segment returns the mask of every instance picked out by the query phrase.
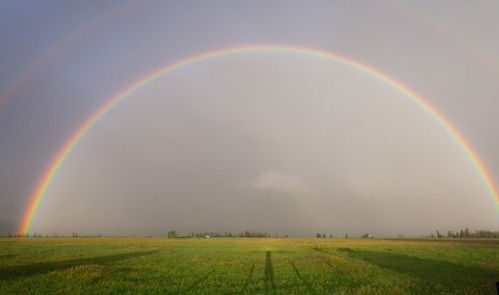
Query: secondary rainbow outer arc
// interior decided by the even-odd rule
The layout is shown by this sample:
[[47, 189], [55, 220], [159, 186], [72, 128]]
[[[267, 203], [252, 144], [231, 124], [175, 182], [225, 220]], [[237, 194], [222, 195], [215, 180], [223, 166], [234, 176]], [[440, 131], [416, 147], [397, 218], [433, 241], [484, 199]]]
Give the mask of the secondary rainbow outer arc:
[[87, 119], [82, 123], [63, 145], [50, 163], [40, 179], [25, 211], [19, 231], [23, 234], [29, 234], [39, 206], [43, 200], [48, 188], [66, 159], [81, 140], [100, 120], [116, 106], [136, 91], [165, 74], [172, 72], [182, 67], [208, 59], [241, 53], [258, 52], [273, 52], [294, 53], [325, 58], [335, 62], [354, 67], [390, 85], [410, 98], [422, 108], [444, 127], [465, 152], [477, 170], [494, 201], [495, 207], [499, 212], [499, 199], [496, 187], [485, 166], [471, 147], [450, 123], [433, 107], [416, 93], [393, 78], [368, 66], [353, 60], [324, 51], [294, 46], [268, 45], [261, 46], [248, 46], [224, 48], [188, 57], [166, 65], [144, 76], [128, 86], [110, 98]]
[[67, 49], [85, 37], [101, 28], [115, 19], [123, 16], [131, 12], [146, 0], [135, 1], [133, 0], [127, 3], [102, 14], [93, 21], [77, 30], [72, 32], [49, 49], [41, 56], [30, 63], [12, 79], [12, 81], [5, 86], [4, 89], [0, 89], [0, 112], [2, 109], [3, 105], [12, 99], [12, 98], [31, 78], [54, 58], [62, 54]]
[[477, 56], [482, 60], [484, 65], [486, 65], [497, 74], [499, 73], [499, 61], [487, 50], [477, 45], [468, 38], [467, 35], [459, 31], [453, 29], [443, 21], [427, 12], [426, 13], [420, 9], [416, 8], [414, 5], [410, 5], [407, 1], [393, 0], [386, 0], [397, 8], [408, 12], [414, 16], [419, 20], [425, 23], [431, 27], [451, 37], [460, 44], [463, 48]]

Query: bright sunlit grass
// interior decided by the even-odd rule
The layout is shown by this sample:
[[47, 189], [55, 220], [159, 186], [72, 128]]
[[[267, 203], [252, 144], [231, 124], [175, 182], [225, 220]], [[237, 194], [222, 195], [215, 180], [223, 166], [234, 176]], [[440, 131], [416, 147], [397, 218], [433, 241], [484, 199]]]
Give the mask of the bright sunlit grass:
[[495, 282], [499, 275], [499, 240], [420, 240], [396, 239], [392, 240], [362, 239], [177, 239], [151, 238], [104, 238], [88, 239], [84, 238], [62, 239], [0, 239], [0, 294], [34, 293], [38, 294], [218, 294], [495, 294]]

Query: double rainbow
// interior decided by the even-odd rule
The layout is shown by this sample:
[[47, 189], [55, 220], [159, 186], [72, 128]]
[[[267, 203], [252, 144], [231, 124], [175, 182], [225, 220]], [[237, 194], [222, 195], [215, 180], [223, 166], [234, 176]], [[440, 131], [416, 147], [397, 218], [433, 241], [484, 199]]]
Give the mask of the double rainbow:
[[29, 204], [25, 211], [19, 230], [21, 234], [29, 234], [39, 206], [43, 200], [51, 183], [56, 176], [59, 170], [73, 150], [87, 133], [107, 114], [116, 106], [132, 94], [165, 74], [170, 73], [185, 66], [209, 59], [225, 56], [253, 52], [272, 52], [293, 53], [318, 57], [349, 66], [364, 72], [391, 86], [407, 96], [424, 110], [446, 129], [451, 136], [461, 147], [477, 170], [490, 195], [497, 210], [499, 210], [499, 199], [497, 190], [486, 168], [477, 155], [459, 132], [436, 109], [410, 89], [388, 75], [356, 61], [324, 51], [307, 48], [291, 46], [265, 45], [261, 46], [248, 46], [224, 48], [188, 57], [166, 65], [146, 75], [128, 86], [110, 98], [76, 129], [51, 161], [37, 185], [30, 198]]

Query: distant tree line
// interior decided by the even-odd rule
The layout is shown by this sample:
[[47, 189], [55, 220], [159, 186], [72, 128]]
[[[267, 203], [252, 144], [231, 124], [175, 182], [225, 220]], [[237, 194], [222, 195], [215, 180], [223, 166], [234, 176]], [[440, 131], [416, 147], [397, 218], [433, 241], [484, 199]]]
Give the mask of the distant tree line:
[[265, 232], [247, 231], [238, 233], [226, 232], [222, 233], [216, 232], [193, 232], [187, 235], [183, 236], [179, 236], [173, 231], [169, 231], [167, 235], [168, 238], [205, 238], [209, 237], [210, 238], [288, 238], [287, 234], [282, 235], [276, 234], [272, 234]]
[[[167, 238], [203, 238], [207, 237], [214, 238], [288, 238], [288, 234], [271, 234], [266, 232], [248, 231], [237, 233], [226, 232], [222, 233], [214, 232], [193, 232], [187, 235], [180, 236], [173, 230], [167, 233]], [[429, 237], [432, 238], [499, 238], [499, 231], [483, 230], [478, 230], [472, 231], [468, 228], [457, 231], [440, 232], [438, 229], [435, 233], [432, 232]], [[100, 234], [91, 235], [74, 232], [70, 235], [60, 235], [56, 233], [48, 234], [34, 233], [30, 234], [8, 233], [7, 236], [3, 235], [3, 237], [16, 238], [85, 238], [99, 238], [104, 236]], [[327, 235], [324, 233], [314, 233], [315, 238], [333, 238], [332, 234]], [[135, 235], [106, 235], [106, 237], [135, 237]], [[373, 238], [371, 234], [367, 233], [359, 237], [364, 238]], [[350, 238], [348, 234], [344, 234], [344, 238]], [[399, 235], [400, 239], [405, 236]], [[139, 236], [142, 237], [153, 237], [151, 236]]]
[[89, 235], [85, 234], [83, 235], [79, 234], [76, 232], [74, 232], [70, 235], [62, 235], [55, 233], [49, 235], [49, 234], [34, 233], [30, 234], [16, 234], [9, 232], [6, 237], [13, 238], [70, 238], [68, 237], [76, 238], [80, 238], [78, 237], [85, 238], [93, 238], [102, 237], [102, 235], [100, 234]]
[[[315, 237], [318, 238], [327, 238], [326, 234], [324, 233], [320, 234], [322, 233], [316, 233]], [[331, 234], [329, 234], [329, 238], [333, 238], [333, 235]]]
[[438, 229], [434, 235], [433, 231], [430, 236], [432, 238], [499, 238], [499, 231], [481, 230], [479, 230], [471, 231], [467, 228], [454, 232], [455, 231], [447, 231], [447, 233], [441, 233]]

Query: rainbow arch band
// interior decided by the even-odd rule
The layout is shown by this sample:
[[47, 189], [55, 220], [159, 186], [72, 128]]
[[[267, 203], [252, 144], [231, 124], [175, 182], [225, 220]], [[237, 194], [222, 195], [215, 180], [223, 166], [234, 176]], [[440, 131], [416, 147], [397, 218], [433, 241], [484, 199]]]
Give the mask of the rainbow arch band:
[[4, 89], [0, 89], [0, 110], [2, 110], [4, 104], [11, 100], [18, 91], [22, 89], [28, 81], [54, 58], [61, 55], [67, 49], [74, 45], [85, 37], [98, 30], [115, 20], [128, 14], [136, 10], [145, 0], [136, 1], [132, 0], [96, 17], [96, 19], [84, 26], [72, 32], [46, 51], [44, 55], [33, 61], [29, 64], [13, 78], [11, 82], [4, 87]]
[[132, 94], [163, 75], [174, 71], [188, 65], [212, 58], [251, 52], [272, 52], [293, 53], [324, 58], [335, 62], [353, 67], [381, 80], [404, 94], [411, 99], [437, 121], [452, 137], [460, 146], [474, 165], [494, 202], [496, 208], [499, 212], [499, 199], [497, 190], [485, 166], [464, 138], [451, 124], [448, 120], [427, 102], [413, 91], [388, 75], [354, 60], [324, 51], [308, 48], [284, 45], [263, 45], [259, 46], [247, 46], [223, 48], [187, 57], [168, 64], [144, 76], [111, 97], [78, 127], [62, 146], [56, 155], [51, 161], [37, 184], [35, 189], [30, 198], [29, 204], [25, 210], [19, 230], [20, 234], [29, 234], [39, 206], [47, 192], [48, 188], [67, 158], [85, 135], [107, 114], [116, 106]]

